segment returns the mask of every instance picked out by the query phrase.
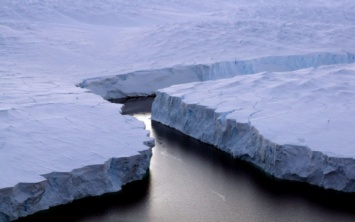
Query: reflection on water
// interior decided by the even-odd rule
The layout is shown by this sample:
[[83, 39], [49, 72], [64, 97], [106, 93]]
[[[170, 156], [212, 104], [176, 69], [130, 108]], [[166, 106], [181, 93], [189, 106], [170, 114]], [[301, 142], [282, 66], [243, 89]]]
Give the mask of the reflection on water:
[[[353, 194], [342, 194], [334, 192], [328, 192], [298, 183], [282, 182], [269, 178], [253, 167], [243, 162], [234, 160], [224, 153], [217, 151], [214, 147], [204, 144], [156, 122], [152, 122], [152, 133], [156, 140], [156, 145], [153, 150], [153, 154], [149, 176], [146, 180], [129, 185], [120, 193], [97, 198], [89, 198], [85, 200], [77, 201], [73, 204], [42, 213], [22, 221], [50, 221], [54, 218], [64, 221], [78, 221], [82, 222], [107, 221], [313, 221], [355, 221], [355, 205], [351, 204], [355, 197]], [[150, 125], [149, 115], [146, 105], [140, 113], [141, 102], [128, 101], [124, 111], [134, 110], [135, 116]]]

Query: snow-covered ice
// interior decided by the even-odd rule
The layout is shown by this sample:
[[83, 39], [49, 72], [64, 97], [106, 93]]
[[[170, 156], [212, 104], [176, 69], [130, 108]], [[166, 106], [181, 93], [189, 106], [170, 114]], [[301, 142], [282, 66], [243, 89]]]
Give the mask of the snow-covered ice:
[[140, 179], [145, 175], [150, 163], [152, 141], [142, 123], [131, 117], [120, 115], [120, 105], [114, 105], [91, 93], [77, 87], [58, 85], [49, 79], [26, 76], [8, 71], [1, 71], [0, 80], [1, 93], [0, 98], [0, 167], [1, 171], [0, 184], [0, 221], [12, 220], [57, 205], [67, 203], [79, 198], [100, 195], [104, 193], [119, 191], [121, 187], [129, 182]]
[[90, 89], [93, 93], [97, 94], [108, 100], [113, 99], [119, 99], [128, 97], [147, 96], [154, 95], [156, 90], [177, 84], [220, 79], [227, 78], [239, 75], [245, 75], [258, 73], [264, 71], [290, 71], [312, 67], [318, 67], [323, 65], [338, 64], [347, 64], [355, 62], [355, 54], [342, 52], [344, 53], [317, 53], [304, 55], [274, 56], [260, 58], [256, 59], [239, 61], [219, 62], [211, 64], [207, 64], [176, 66], [167, 68], [139, 71], [113, 76], [92, 78], [86, 79], [78, 86]]
[[158, 91], [152, 110], [152, 119], [174, 128], [201, 141], [211, 144], [239, 158], [249, 161], [277, 178], [307, 182], [324, 188], [350, 192], [355, 192], [355, 139], [354, 135], [355, 123], [355, 65], [337, 65], [284, 73], [272, 73], [268, 72], [247, 76], [239, 76], [229, 79], [186, 84], [173, 86]]
[[[105, 72], [104, 76], [96, 75], [82, 82], [80, 86], [88, 88], [94, 92], [108, 99], [118, 98], [128, 96], [145, 96], [153, 93], [157, 89], [175, 84], [209, 79], [211, 74], [217, 74], [214, 78], [227, 77], [231, 75], [248, 74], [264, 71], [291, 71], [302, 68], [315, 67], [332, 64], [354, 62], [354, 58], [347, 60], [347, 54], [353, 56], [355, 47], [353, 36], [355, 29], [355, 2], [351, 1], [274, 1], [208, 1], [182, 1], [165, 1], [168, 8], [157, 7], [168, 14], [172, 12], [179, 15], [176, 19], [170, 18], [165, 18], [165, 23], [149, 26], [135, 34], [131, 32], [124, 36], [118, 37], [124, 46], [118, 50], [112, 58], [116, 58], [116, 66], [112, 66]], [[175, 7], [182, 4], [183, 8]], [[148, 81], [146, 76], [152, 76]], [[144, 10], [144, 14], [151, 13]]]
[[[351, 0], [332, 1], [310, 0], [290, 1], [272, 0], [268, 1], [226, 0], [169, 0], [165, 1], [149, 0], [102, 0], [98, 1], [74, 0], [0, 0], [0, 166], [0, 182], [1, 188], [0, 221], [7, 220], [6, 214], [11, 214], [10, 219], [71, 200], [83, 196], [68, 188], [70, 199], [63, 195], [62, 202], [52, 199], [46, 203], [34, 204], [32, 197], [46, 196], [49, 191], [42, 193], [43, 175], [59, 175], [51, 172], [66, 172], [73, 176], [82, 173], [73, 169], [91, 170], [83, 166], [107, 166], [108, 161], [129, 157], [134, 163], [134, 158], [143, 158], [141, 169], [148, 167], [149, 148], [144, 145], [148, 138], [141, 124], [131, 118], [119, 116], [119, 106], [110, 104], [99, 97], [77, 87], [82, 86], [107, 99], [114, 99], [130, 96], [150, 95], [157, 89], [175, 84], [223, 78], [266, 71], [277, 72], [330, 65], [354, 63], [355, 43], [353, 36], [355, 32], [355, 2]], [[39, 187], [35, 193], [28, 192], [30, 183]], [[12, 207], [27, 206], [19, 211]], [[104, 192], [114, 190], [109, 188], [102, 188]], [[144, 155], [138, 152], [148, 150]]]

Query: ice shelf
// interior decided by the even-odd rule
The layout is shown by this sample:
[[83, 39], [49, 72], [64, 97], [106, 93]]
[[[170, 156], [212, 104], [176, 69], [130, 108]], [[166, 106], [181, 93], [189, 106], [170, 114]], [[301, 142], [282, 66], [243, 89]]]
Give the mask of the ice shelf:
[[130, 97], [145, 96], [154, 95], [155, 91], [172, 85], [193, 82], [213, 80], [228, 78], [240, 75], [247, 75], [254, 74], [265, 71], [275, 72], [290, 71], [313, 67], [314, 68], [324, 65], [341, 64], [348, 64], [355, 63], [355, 54], [344, 52], [339, 53], [317, 53], [301, 55], [273, 56], [269, 56], [255, 59], [247, 60], [226, 61], [209, 64], [200, 64], [180, 66], [175, 66], [167, 68], [137, 71], [113, 76], [90, 78], [86, 79], [79, 84], [80, 87], [89, 89], [94, 93], [101, 96], [106, 99], [118, 99]]
[[[116, 99], [124, 97], [152, 95], [159, 88], [182, 83], [232, 77], [236, 75], [253, 74], [265, 71], [278, 72], [330, 65], [354, 63], [355, 2], [351, 0], [330, 1], [314, 0], [285, 1], [281, 0], [240, 0], [236, 1], [224, 0], [169, 0], [165, 1], [147, 0], [105, 0], [99, 1], [73, 0], [0, 0], [0, 222], [12, 220], [55, 205], [66, 203], [81, 197], [119, 190], [121, 186], [132, 179], [140, 179], [148, 167], [151, 150], [146, 144], [151, 142], [142, 124], [131, 118], [120, 115], [120, 107], [109, 103], [76, 85], [86, 88], [107, 99]], [[352, 121], [352, 117], [344, 116], [345, 125]], [[328, 179], [335, 173], [329, 168]], [[332, 126], [336, 117], [326, 123]], [[308, 141], [301, 137], [297, 141], [303, 141], [309, 145]], [[339, 93], [342, 99], [348, 92]], [[276, 137], [269, 140], [276, 143]]]
[[1, 93], [0, 98], [0, 170], [0, 221], [4, 222], [21, 217], [84, 197], [101, 195], [105, 193], [119, 191], [123, 185], [133, 181], [142, 179], [148, 170], [153, 142], [143, 124], [134, 118], [120, 114], [121, 105], [109, 103], [101, 98], [82, 89], [69, 85], [63, 85], [59, 86], [44, 77], [24, 76], [18, 73], [6, 72], [1, 72], [0, 83]]
[[220, 149], [229, 153], [234, 157], [248, 161], [272, 175], [281, 179], [301, 181], [329, 189], [348, 192], [355, 192], [355, 139], [354, 135], [355, 127], [355, 65], [338, 65], [336, 66], [326, 66], [316, 69], [308, 69], [284, 73], [274, 73], [266, 72], [249, 76], [239, 76], [229, 79], [172, 86], [158, 91], [152, 110], [152, 119], [176, 129], [190, 136], [215, 146]]

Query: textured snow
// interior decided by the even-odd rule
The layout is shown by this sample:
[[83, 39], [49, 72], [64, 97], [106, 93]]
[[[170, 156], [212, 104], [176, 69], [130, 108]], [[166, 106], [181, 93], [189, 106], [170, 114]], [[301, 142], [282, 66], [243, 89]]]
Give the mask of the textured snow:
[[354, 11], [355, 4], [352, 0], [332, 1], [282, 1], [278, 0], [262, 1], [238, 1], [226, 0], [222, 1], [212, 0], [207, 2], [199, 0], [138, 1], [104, 0], [99, 2], [79, 0], [74, 2], [67, 0], [60, 1], [52, 0], [41, 1], [37, 0], [13, 1], [1, 0], [0, 23], [0, 54], [6, 55], [3, 61], [7, 60], [14, 65], [19, 66], [18, 62], [21, 58], [21, 66], [26, 65], [30, 66], [37, 65], [36, 70], [55, 76], [66, 76], [67, 80], [76, 83], [90, 77], [111, 76], [145, 70], [168, 68], [177, 65], [212, 64], [217, 62], [253, 60], [260, 58], [278, 56], [303, 56], [311, 54], [328, 53], [333, 54], [354, 53], [355, 44], [353, 38], [355, 20]]
[[152, 110], [152, 119], [177, 129], [188, 135], [205, 142], [212, 144], [236, 157], [249, 161], [275, 176], [282, 179], [305, 181], [325, 188], [351, 192], [355, 192], [355, 146], [354, 130], [355, 126], [355, 65], [337, 65], [284, 73], [272, 73], [268, 72], [247, 76], [238, 76], [230, 79], [177, 85], [158, 91]]
[[[355, 47], [353, 38], [355, 19], [355, 3], [351, 1], [266, 1], [208, 1], [165, 1], [170, 11], [179, 11], [181, 14], [175, 18], [165, 18], [165, 24], [146, 26], [137, 33], [129, 32], [124, 36], [119, 36], [121, 46], [110, 59], [115, 58], [115, 64], [101, 76], [96, 74], [93, 79], [82, 82], [80, 86], [88, 88], [94, 92], [108, 99], [151, 94], [157, 89], [175, 84], [209, 79], [209, 74], [214, 69], [219, 76], [223, 72], [228, 72], [225, 76], [256, 73], [263, 71], [290, 71], [301, 68], [316, 67], [322, 65], [353, 62], [353, 60], [340, 59], [338, 55], [354, 54]], [[151, 2], [149, 7], [156, 7], [163, 11], [168, 8], [157, 6]], [[139, 7], [137, 11], [144, 10], [138, 17], [150, 13]], [[148, 75], [153, 77], [149, 80], [145, 79]], [[111, 49], [107, 49], [104, 53], [110, 53]], [[333, 61], [332, 56], [338, 58]], [[185, 7], [175, 7], [178, 5]]]
[[[39, 194], [46, 188], [44, 176], [54, 172], [66, 172], [72, 175], [83, 175], [85, 170], [74, 171], [85, 166], [107, 166], [109, 159], [131, 157], [131, 163], [141, 164], [136, 176], [125, 177], [125, 181], [142, 176], [143, 169], [148, 167], [149, 148], [144, 145], [149, 139], [141, 124], [131, 118], [119, 116], [120, 106], [111, 104], [75, 85], [87, 88], [107, 99], [153, 94], [157, 89], [179, 83], [210, 80], [266, 71], [279, 72], [329, 65], [354, 63], [355, 43], [353, 36], [355, 29], [355, 2], [351, 0], [329, 1], [311, 0], [290, 1], [272, 0], [268, 1], [224, 0], [169, 0], [165, 1], [149, 0], [134, 0], [130, 1], [116, 0], [60, 0], [0, 0], [0, 168], [0, 182], [1, 198], [0, 221], [11, 219], [82, 197], [85, 193], [75, 194], [75, 189], [67, 189], [69, 198], [43, 199], [48, 202], [36, 204], [30, 193], [31, 186], [17, 188], [20, 181], [41, 187]], [[93, 195], [91, 191], [103, 192], [117, 190], [119, 186], [103, 186], [102, 190], [87, 189], [86, 195]], [[97, 169], [96, 176], [111, 177]], [[142, 150], [142, 155], [136, 156]]]

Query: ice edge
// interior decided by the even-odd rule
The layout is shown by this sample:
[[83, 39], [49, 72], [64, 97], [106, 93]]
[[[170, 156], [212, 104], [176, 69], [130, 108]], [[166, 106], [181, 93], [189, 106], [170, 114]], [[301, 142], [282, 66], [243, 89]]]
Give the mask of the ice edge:
[[86, 166], [78, 169], [75, 169], [70, 172], [53, 172], [42, 176], [46, 179], [37, 183], [20, 183], [13, 187], [0, 189], [0, 218], [0, 222], [6, 222], [30, 215], [39, 211], [45, 210], [51, 207], [69, 203], [77, 199], [93, 196], [98, 196], [107, 193], [120, 191], [122, 186], [133, 181], [142, 179], [146, 174], [149, 167], [150, 161], [152, 154], [151, 144], [148, 149], [143, 151], [136, 155], [128, 157], [114, 158], [109, 159], [103, 164]]
[[[250, 162], [267, 173], [275, 177], [280, 179], [304, 182], [324, 188], [345, 192], [355, 192], [355, 160], [351, 158], [330, 157], [318, 151], [312, 151], [309, 147], [284, 144], [277, 144], [263, 137], [256, 128], [248, 123], [240, 123], [233, 119], [226, 118], [226, 113], [218, 113], [214, 110], [200, 105], [184, 103], [180, 97], [171, 96], [164, 92], [158, 91], [152, 109], [152, 120], [157, 121], [163, 124], [176, 129], [194, 138], [206, 143], [211, 144], [237, 158]], [[201, 121], [190, 121], [189, 116], [191, 113], [198, 112], [201, 117]]]
[[108, 100], [119, 99], [131, 97], [138, 97], [154, 95], [155, 91], [172, 85], [201, 81], [215, 80], [233, 77], [239, 75], [243, 75], [254, 74], [267, 71], [272, 72], [278, 72], [293, 71], [306, 68], [317, 67], [325, 65], [348, 64], [355, 63], [355, 54], [347, 52], [331, 53], [330, 51], [310, 54], [301, 55], [271, 56], [258, 58], [249, 60], [223, 61], [210, 64], [198, 64], [182, 66], [177, 66], [159, 69], [148, 70], [144, 70], [121, 74], [113, 76], [99, 77], [87, 79], [76, 85], [82, 88], [86, 88]]

